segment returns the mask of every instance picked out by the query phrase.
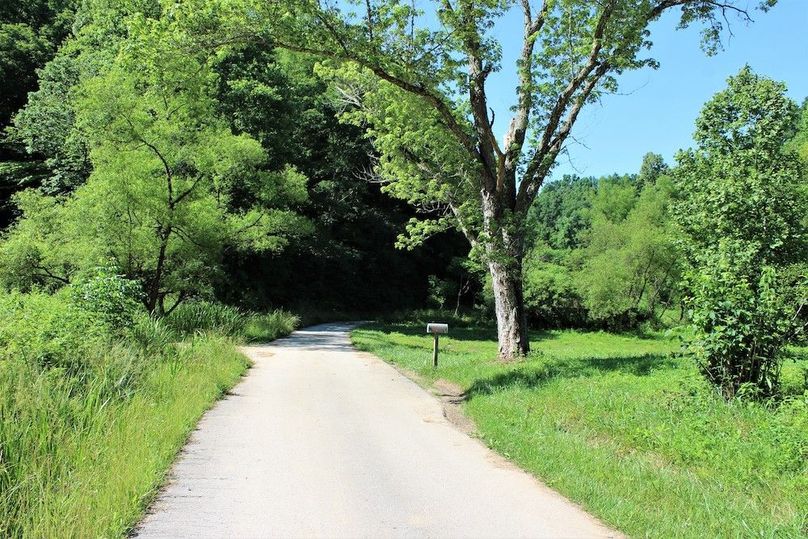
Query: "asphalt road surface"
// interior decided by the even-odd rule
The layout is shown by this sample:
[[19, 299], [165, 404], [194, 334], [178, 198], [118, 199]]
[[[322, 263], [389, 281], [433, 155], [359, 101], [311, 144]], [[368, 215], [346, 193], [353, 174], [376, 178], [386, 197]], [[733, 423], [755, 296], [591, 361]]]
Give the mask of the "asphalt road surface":
[[206, 413], [174, 467], [169, 482], [136, 532], [137, 537], [373, 537], [614, 537], [619, 536], [580, 509], [462, 432], [444, 417], [442, 403], [380, 359], [355, 351], [349, 344], [347, 323], [310, 327], [271, 344], [244, 348], [255, 365], [231, 394]]

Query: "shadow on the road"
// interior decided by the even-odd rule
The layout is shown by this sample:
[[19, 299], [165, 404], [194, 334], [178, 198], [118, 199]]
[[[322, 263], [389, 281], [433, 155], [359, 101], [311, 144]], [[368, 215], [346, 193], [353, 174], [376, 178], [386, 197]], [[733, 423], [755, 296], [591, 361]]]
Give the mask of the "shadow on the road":
[[340, 323], [336, 324], [322, 324], [301, 329], [296, 331], [290, 336], [277, 340], [274, 344], [281, 347], [317, 351], [348, 352], [355, 351], [349, 339], [348, 332], [359, 323]]
[[277, 345], [286, 348], [292, 348], [304, 350], [329, 351], [340, 351], [349, 352], [354, 350], [349, 340], [342, 334], [329, 334], [310, 332], [300, 332], [289, 337], [276, 341]]

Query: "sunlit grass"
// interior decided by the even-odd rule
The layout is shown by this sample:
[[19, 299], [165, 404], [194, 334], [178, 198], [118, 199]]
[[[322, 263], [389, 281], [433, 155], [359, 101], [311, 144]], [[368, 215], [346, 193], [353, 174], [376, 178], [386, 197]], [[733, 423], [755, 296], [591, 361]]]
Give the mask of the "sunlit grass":
[[0, 467], [0, 484], [5, 487], [0, 494], [0, 536], [49, 537], [102, 537], [121, 536], [137, 520], [163, 478], [173, 459], [202, 413], [238, 380], [247, 367], [247, 361], [227, 338], [201, 337], [191, 341], [172, 357], [154, 359], [135, 390], [129, 395], [117, 397], [106, 396], [101, 377], [91, 380], [81, 389], [54, 373], [38, 373], [20, 364], [0, 362], [0, 386], [5, 393], [0, 399], [0, 439], [6, 453]]
[[235, 347], [246, 340], [271, 340], [292, 331], [297, 322], [295, 317], [282, 311], [265, 314], [244, 313], [230, 307], [200, 303], [172, 313], [177, 317], [155, 319], [140, 312], [126, 327], [112, 328], [99, 321], [98, 317], [75, 306], [67, 295], [0, 293], [0, 537], [112, 537], [124, 535], [138, 520], [164, 478], [172, 462], [203, 412], [237, 382], [248, 366], [248, 361]]
[[363, 327], [352, 333], [356, 345], [417, 374], [424, 384], [441, 378], [459, 385], [467, 394], [464, 410], [475, 421], [480, 437], [491, 447], [510, 458], [615, 527], [633, 536], [670, 537], [800, 537], [808, 533], [808, 408], [803, 372], [808, 368], [806, 349], [794, 349], [784, 368], [784, 385], [789, 395], [782, 403], [767, 405], [723, 402], [703, 383], [688, 357], [678, 357], [679, 342], [661, 333], [616, 335], [600, 332], [552, 331], [533, 334], [533, 352], [526, 360], [509, 364], [497, 363], [495, 336], [491, 330], [453, 329], [449, 338], [441, 338], [440, 368], [431, 369], [431, 339], [419, 324]]

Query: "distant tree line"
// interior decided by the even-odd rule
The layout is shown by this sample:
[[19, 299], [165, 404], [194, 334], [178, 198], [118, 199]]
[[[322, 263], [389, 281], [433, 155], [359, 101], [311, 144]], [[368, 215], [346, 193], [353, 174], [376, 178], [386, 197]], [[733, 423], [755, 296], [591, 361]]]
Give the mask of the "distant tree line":
[[650, 153], [645, 156], [641, 173], [632, 175], [614, 175], [600, 178], [568, 176], [550, 184], [539, 194], [529, 216], [529, 246], [525, 266], [525, 290], [528, 313], [534, 325], [544, 327], [600, 327], [610, 329], [626, 329], [647, 321], [657, 323], [672, 317], [682, 317], [681, 292], [678, 285], [681, 274], [681, 263], [671, 230], [672, 224], [669, 211], [673, 188], [668, 168], [659, 155]]

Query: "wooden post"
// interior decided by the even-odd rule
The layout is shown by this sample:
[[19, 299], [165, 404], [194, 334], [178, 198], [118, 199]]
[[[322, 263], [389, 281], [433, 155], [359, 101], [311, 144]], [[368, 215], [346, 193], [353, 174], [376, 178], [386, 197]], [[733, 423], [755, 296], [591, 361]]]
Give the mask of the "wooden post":
[[448, 324], [430, 323], [427, 326], [427, 333], [432, 333], [434, 337], [433, 358], [433, 368], [437, 368], [438, 364], [439, 342], [439, 334], [444, 333], [448, 333]]

